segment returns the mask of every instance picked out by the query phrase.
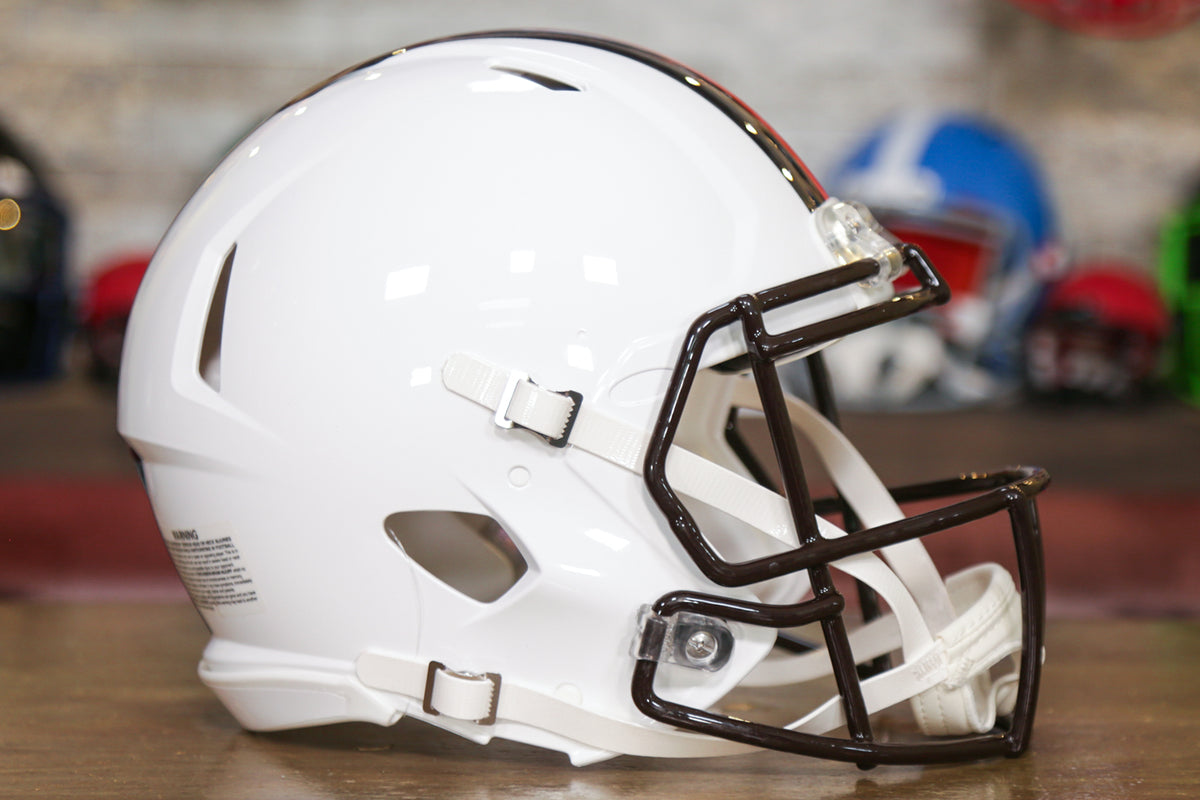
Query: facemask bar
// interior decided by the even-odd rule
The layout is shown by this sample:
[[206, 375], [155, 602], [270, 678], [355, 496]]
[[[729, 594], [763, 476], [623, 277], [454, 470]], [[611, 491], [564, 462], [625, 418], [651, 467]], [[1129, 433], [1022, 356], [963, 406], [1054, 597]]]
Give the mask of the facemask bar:
[[[763, 313], [825, 292], [872, 279], [881, 266], [870, 258], [736, 299], [699, 317], [688, 331], [646, 454], [644, 473], [647, 488], [685, 550], [707, 577], [721, 586], [746, 586], [806, 569], [814, 597], [792, 605], [772, 605], [695, 592], [675, 592], [662, 597], [651, 609], [662, 619], [684, 612], [777, 629], [819, 622], [846, 717], [849, 738], [816, 735], [742, 720], [665, 700], [653, 690], [658, 663], [650, 658], [638, 658], [631, 687], [635, 705], [649, 717], [673, 726], [757, 746], [873, 766], [877, 764], [926, 763], [1020, 754], [1028, 745], [1039, 683], [1045, 609], [1041, 539], [1034, 498], [1048, 483], [1046, 472], [1030, 467], [904, 488], [892, 493], [898, 502], [983, 492], [945, 507], [834, 539], [823, 539], [818, 530], [815, 515], [845, 508], [837, 497], [817, 504], [810, 497], [775, 361], [949, 299], [945, 285], [918, 248], [907, 244], [900, 247], [904, 262], [920, 282], [920, 287], [871, 306], [776, 335], [766, 332]], [[829, 565], [838, 560], [952, 528], [1003, 510], [1009, 514], [1016, 546], [1022, 599], [1022, 650], [1017, 698], [1007, 731], [920, 743], [876, 743], [842, 614], [845, 602], [834, 586]], [[740, 323], [748, 353], [737, 366], [751, 368], [782, 477], [784, 492], [801, 545], [790, 551], [737, 563], [724, 561], [710, 544], [666, 478], [666, 462], [707, 342], [718, 330]]]
[[[834, 398], [831, 379], [822, 352], [814, 352], [804, 359], [808, 369], [814, 404], [818, 412], [837, 428], [841, 428], [840, 416]], [[724, 437], [729, 446], [756, 482], [773, 491], [778, 491], [779, 487], [761, 463], [738, 429], [739, 408], [735, 406], [729, 411]], [[837, 514], [842, 518], [842, 530], [851, 533], [861, 530], [863, 526], [857, 515], [841, 496], [824, 500], [825, 506], [817, 510], [821, 514]], [[864, 624], [878, 618], [883, 614], [877, 595], [872, 587], [857, 579], [855, 583]], [[856, 667], [861, 680], [882, 673], [891, 667], [891, 658], [886, 653]], [[777, 644], [795, 652], [804, 652], [815, 648], [812, 644], [796, 640], [781, 631]]]

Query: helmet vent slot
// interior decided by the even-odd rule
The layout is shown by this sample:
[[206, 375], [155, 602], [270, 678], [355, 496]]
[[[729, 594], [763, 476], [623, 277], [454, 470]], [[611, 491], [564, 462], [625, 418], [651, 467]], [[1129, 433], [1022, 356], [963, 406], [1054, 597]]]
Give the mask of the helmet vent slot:
[[579, 87], [550, 76], [528, 70], [514, 67], [492, 66], [493, 70], [522, 78], [552, 91], [570, 91], [574, 92], [581, 91]]
[[220, 392], [221, 386], [221, 375], [220, 364], [225, 311], [230, 278], [236, 250], [236, 243], [227, 252], [215, 285], [210, 303], [200, 348], [198, 367], [202, 379], [215, 391]]
[[384, 521], [384, 528], [391, 541], [400, 547], [415, 563], [447, 586], [479, 602], [490, 603], [500, 598], [527, 572], [527, 563], [512, 540], [495, 520], [485, 515], [451, 511], [409, 511], [390, 514]]

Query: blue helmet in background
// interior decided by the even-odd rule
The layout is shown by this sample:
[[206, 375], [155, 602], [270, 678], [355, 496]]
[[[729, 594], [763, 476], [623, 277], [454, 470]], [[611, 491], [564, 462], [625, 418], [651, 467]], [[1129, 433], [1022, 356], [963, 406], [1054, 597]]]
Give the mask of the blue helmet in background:
[[31, 155], [0, 125], [0, 380], [49, 377], [57, 373], [68, 326], [68, 298], [66, 284], [66, 254], [67, 218], [63, 205], [47, 184], [43, 173]]
[[[931, 318], [938, 342], [932, 342], [929, 329], [887, 339], [871, 333], [830, 349], [829, 358], [836, 385], [850, 404], [891, 407], [960, 405], [996, 399], [1012, 393], [1020, 386], [1022, 335], [1048, 279], [1060, 269], [1061, 257], [1055, 211], [1036, 160], [1015, 135], [989, 120], [963, 112], [906, 112], [883, 122], [860, 142], [828, 180], [832, 195], [867, 203], [881, 223], [900, 239], [921, 246], [951, 287], [952, 300]], [[921, 356], [899, 352], [908, 337]]]

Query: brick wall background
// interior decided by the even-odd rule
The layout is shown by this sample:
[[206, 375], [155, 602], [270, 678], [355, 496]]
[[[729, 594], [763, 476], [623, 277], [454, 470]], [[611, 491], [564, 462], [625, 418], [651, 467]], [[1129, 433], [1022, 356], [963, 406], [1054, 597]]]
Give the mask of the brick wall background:
[[608, 0], [597, 2], [541, 0], [205, 0], [0, 0], [0, 119], [39, 151], [76, 218], [73, 267], [82, 276], [101, 258], [126, 248], [151, 247], [212, 164], [252, 124], [313, 83], [369, 56], [430, 37], [490, 27], [560, 27], [616, 37], [657, 49], [692, 66], [732, 89], [782, 132], [820, 177], [867, 125], [902, 103], [955, 106], [1000, 116], [1019, 132], [1041, 157], [1062, 217], [1066, 240], [1081, 255], [1120, 255], [1151, 266], [1160, 221], [1187, 194], [1200, 168], [1200, 24], [1151, 40], [1120, 42], [1067, 34], [998, 0]]

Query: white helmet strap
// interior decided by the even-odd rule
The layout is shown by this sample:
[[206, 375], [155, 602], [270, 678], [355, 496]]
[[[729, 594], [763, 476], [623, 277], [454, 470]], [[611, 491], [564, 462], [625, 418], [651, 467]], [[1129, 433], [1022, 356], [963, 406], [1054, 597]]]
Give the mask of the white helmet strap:
[[[993, 683], [986, 670], [1020, 649], [1021, 607], [1011, 577], [995, 564], [953, 577], [949, 591], [919, 540], [905, 541], [872, 553], [857, 554], [836, 562], [836, 567], [872, 587], [887, 603], [892, 613], [856, 637], [855, 656], [863, 659], [898, 648], [903, 649], [904, 663], [863, 683], [865, 705], [872, 712], [911, 698], [920, 726], [929, 733], [984, 732], [994, 724], [998, 704], [1002, 713], [1011, 699], [1008, 689], [1016, 675], [1005, 675]], [[641, 475], [650, 434], [579, 403], [579, 396], [538, 387], [526, 374], [497, 366], [468, 353], [454, 353], [442, 367], [445, 387], [493, 411], [498, 425], [525, 428], [551, 441], [569, 438], [569, 444]], [[677, 446], [672, 446], [666, 467], [672, 487], [681, 494], [707, 503], [791, 548], [799, 546], [787, 503], [782, 496], [729, 469]], [[868, 527], [894, 522], [904, 516], [882, 483], [842, 432], [803, 401], [787, 398], [793, 424], [811, 441], [842, 495]], [[799, 683], [830, 672], [827, 657], [821, 667], [809, 656], [792, 657], [751, 674], [751, 681], [764, 685]], [[825, 732], [843, 724], [840, 704], [833, 698], [809, 715], [787, 727], [812, 733]], [[733, 396], [734, 406], [762, 409], [753, 382], [741, 381]], [[840, 538], [849, 535], [823, 518], [816, 518], [824, 538]], [[952, 602], [951, 593], [957, 577], [959, 587]]]

